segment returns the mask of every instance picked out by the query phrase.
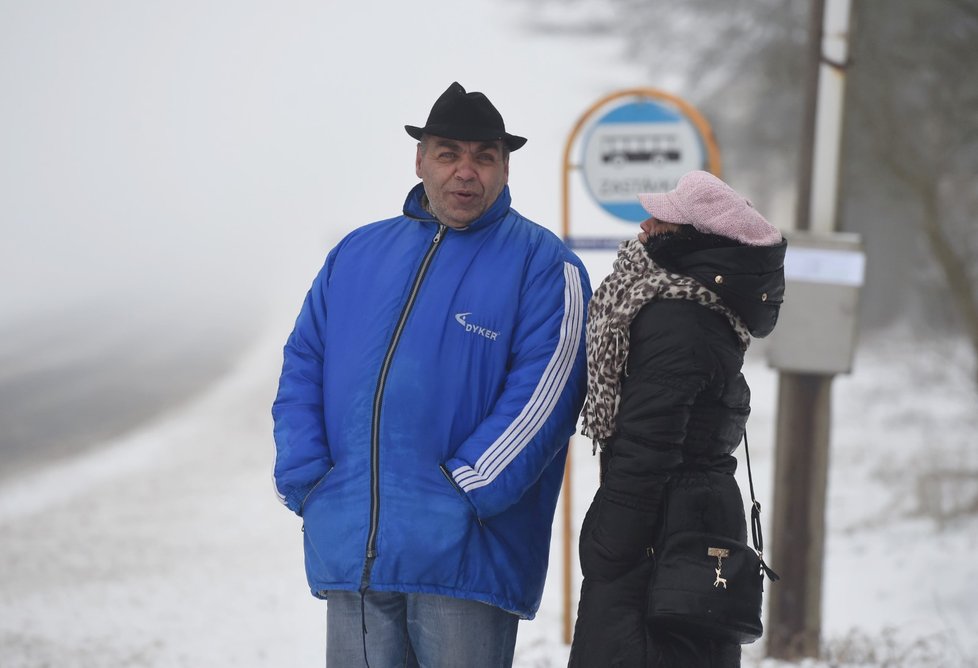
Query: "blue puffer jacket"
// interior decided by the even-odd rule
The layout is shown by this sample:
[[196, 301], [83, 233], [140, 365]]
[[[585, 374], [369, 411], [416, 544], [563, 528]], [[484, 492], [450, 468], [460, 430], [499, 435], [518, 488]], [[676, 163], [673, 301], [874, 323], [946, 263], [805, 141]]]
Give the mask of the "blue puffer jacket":
[[586, 382], [584, 326], [590, 286], [583, 264], [555, 235], [511, 210], [508, 186], [486, 213], [462, 231], [444, 227], [423, 209], [421, 183], [409, 193], [402, 216], [368, 225], [351, 233], [332, 250], [310, 290], [284, 352], [284, 366], [273, 411], [277, 452], [274, 474], [281, 501], [303, 518], [307, 578], [313, 594], [322, 598], [329, 589], [427, 592], [482, 601], [531, 619], [539, 607], [547, 568], [553, 515], [562, 478], [567, 445], [583, 401]]

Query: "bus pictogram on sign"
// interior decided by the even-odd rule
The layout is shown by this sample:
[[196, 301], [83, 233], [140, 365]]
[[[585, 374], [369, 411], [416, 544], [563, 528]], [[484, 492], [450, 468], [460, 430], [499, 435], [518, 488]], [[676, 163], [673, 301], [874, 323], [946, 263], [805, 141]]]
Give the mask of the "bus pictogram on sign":
[[660, 165], [666, 162], [679, 162], [681, 158], [678, 136], [673, 133], [659, 133], [655, 134], [644, 134], [609, 136], [601, 137], [601, 158], [603, 162], [618, 166], [622, 166], [628, 163], [649, 163]]

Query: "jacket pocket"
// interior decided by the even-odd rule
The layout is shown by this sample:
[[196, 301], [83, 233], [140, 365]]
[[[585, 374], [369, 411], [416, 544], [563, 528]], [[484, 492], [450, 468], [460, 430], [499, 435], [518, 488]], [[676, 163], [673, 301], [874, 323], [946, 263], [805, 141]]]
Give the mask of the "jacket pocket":
[[304, 497], [299, 509], [298, 513], [300, 517], [303, 516], [307, 503], [309, 502], [315, 492], [320, 489], [323, 484], [327, 479], [335, 468], [335, 463], [310, 489]]
[[462, 499], [468, 507], [476, 520], [482, 527], [483, 523], [479, 516], [478, 512], [471, 500], [465, 492], [457, 483], [451, 474], [443, 464], [439, 464], [439, 468], [446, 479], [455, 491]]
[[586, 578], [606, 582], [618, 579], [652, 556], [651, 547], [653, 534], [654, 514], [623, 505], [605, 498], [605, 489], [598, 490], [584, 520], [579, 541], [579, 555], [582, 572]]

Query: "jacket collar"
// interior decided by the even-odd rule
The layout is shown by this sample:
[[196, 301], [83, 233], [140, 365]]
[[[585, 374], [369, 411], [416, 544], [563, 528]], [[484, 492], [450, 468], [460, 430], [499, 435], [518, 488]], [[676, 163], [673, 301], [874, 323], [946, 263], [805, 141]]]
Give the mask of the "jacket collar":
[[[501, 220], [507, 216], [511, 207], [511, 197], [508, 184], [503, 189], [493, 204], [479, 217], [464, 229], [471, 230], [481, 229]], [[419, 183], [412, 188], [408, 194], [403, 207], [403, 214], [410, 218], [425, 221], [438, 222], [436, 217], [425, 209], [422, 202], [425, 195], [423, 183]]]

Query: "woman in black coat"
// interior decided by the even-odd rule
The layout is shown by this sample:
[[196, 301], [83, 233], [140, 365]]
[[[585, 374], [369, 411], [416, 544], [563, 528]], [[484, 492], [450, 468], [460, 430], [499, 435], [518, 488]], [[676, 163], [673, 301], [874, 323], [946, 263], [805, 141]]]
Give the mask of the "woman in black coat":
[[601, 448], [601, 483], [581, 528], [580, 559], [584, 578], [570, 661], [572, 668], [680, 667], [684, 668], [740, 666], [740, 645], [655, 627], [646, 620], [649, 586], [654, 571], [653, 542], [675, 531], [706, 531], [742, 541], [746, 539], [744, 503], [734, 476], [737, 464], [733, 454], [743, 437], [750, 406], [750, 392], [740, 369], [751, 337], [764, 337], [774, 329], [784, 290], [783, 263], [786, 245], [781, 234], [728, 185], [704, 171], [684, 175], [672, 192], [638, 196], [651, 217], [643, 223], [640, 238], [622, 244], [613, 271], [593, 294], [588, 317], [588, 397], [584, 412], [584, 430]]

